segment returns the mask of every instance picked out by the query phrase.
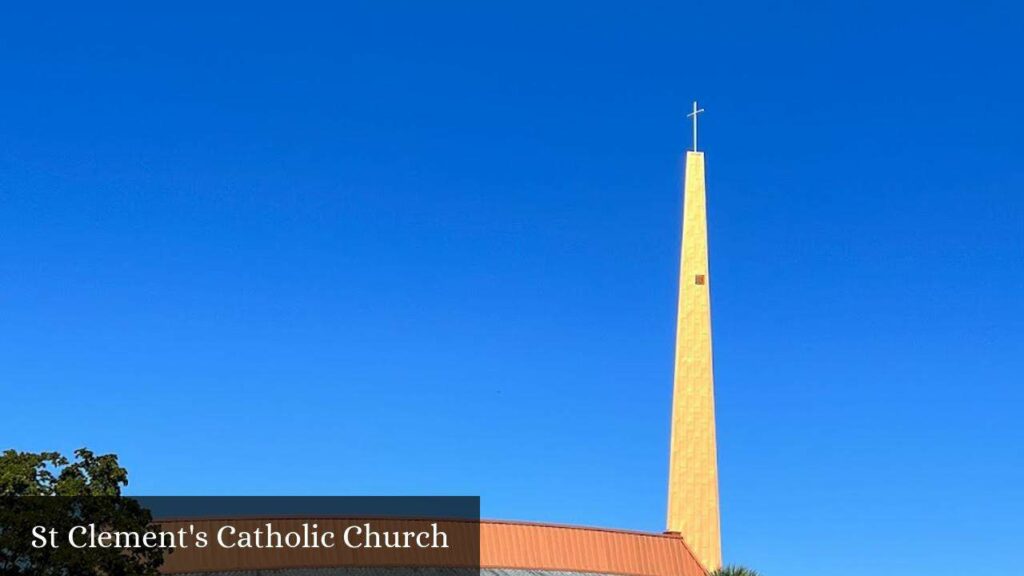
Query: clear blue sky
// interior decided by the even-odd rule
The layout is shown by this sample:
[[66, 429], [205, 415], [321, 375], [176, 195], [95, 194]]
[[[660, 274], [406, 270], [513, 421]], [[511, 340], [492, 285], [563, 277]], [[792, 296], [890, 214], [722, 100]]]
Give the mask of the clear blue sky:
[[707, 108], [702, 139], [707, 158], [725, 559], [750, 564], [773, 576], [907, 572], [943, 575], [1019, 566], [1024, 477], [1024, 165], [1020, 9], [1009, 2], [792, 4], [368, 3], [339, 8], [289, 1], [278, 6], [188, 4], [7, 8], [0, 20], [0, 445], [26, 450], [90, 448], [121, 455], [136, 494], [481, 494], [485, 516], [662, 530], [664, 517], [680, 210], [681, 154], [690, 141], [685, 113], [695, 97]]

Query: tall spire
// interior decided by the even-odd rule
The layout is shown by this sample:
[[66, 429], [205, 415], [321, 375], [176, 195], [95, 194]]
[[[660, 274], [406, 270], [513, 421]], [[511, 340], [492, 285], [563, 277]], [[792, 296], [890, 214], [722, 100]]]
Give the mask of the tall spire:
[[684, 208], [678, 303], [667, 523], [667, 530], [680, 533], [692, 551], [707, 569], [714, 570], [721, 566], [720, 524], [715, 423], [707, 239], [704, 153], [696, 151], [696, 116], [704, 109], [698, 109], [695, 101], [692, 116], [694, 124], [694, 151], [687, 152], [684, 191]]

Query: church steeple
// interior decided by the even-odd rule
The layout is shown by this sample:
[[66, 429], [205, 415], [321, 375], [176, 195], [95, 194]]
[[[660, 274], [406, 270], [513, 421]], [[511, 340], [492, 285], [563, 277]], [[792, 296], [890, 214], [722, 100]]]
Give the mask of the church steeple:
[[680, 533], [690, 548], [707, 569], [713, 570], [721, 566], [721, 548], [714, 399], [707, 237], [704, 153], [696, 151], [696, 130], [697, 114], [704, 111], [694, 101], [692, 116], [694, 129], [694, 150], [687, 152], [684, 185], [684, 209], [678, 303], [667, 525], [667, 530]]

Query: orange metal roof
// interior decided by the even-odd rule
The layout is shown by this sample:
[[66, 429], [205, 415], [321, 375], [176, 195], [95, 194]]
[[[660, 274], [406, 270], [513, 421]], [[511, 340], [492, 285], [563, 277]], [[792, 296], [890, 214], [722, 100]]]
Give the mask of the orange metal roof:
[[482, 521], [481, 526], [481, 567], [534, 569], [617, 574], [636, 576], [705, 576], [705, 571], [679, 535], [674, 535], [560, 525], [499, 521]]
[[[485, 568], [499, 568], [600, 573], [633, 576], [706, 576], [706, 572], [679, 535], [625, 531], [597, 528], [506, 521], [480, 521], [480, 567]], [[178, 550], [168, 556], [162, 569], [167, 574], [245, 570], [359, 566], [366, 557], [360, 557], [358, 552], [340, 547], [321, 551], [253, 550], [242, 552], [222, 549]], [[163, 530], [176, 530], [179, 526], [213, 524], [216, 520], [160, 520]], [[231, 522], [242, 530], [248, 522], [255, 526], [266, 519], [247, 518]], [[414, 559], [418, 565], [439, 565], [437, 557], [425, 556]], [[344, 519], [320, 519], [321, 526], [327, 531], [335, 521], [342, 530]], [[474, 523], [462, 521], [465, 530], [474, 530]]]

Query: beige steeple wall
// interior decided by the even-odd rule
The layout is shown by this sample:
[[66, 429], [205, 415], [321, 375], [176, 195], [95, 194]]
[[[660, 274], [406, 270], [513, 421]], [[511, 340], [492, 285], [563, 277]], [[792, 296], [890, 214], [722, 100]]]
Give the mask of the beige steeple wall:
[[684, 192], [684, 210], [677, 325], [667, 529], [679, 533], [706, 569], [713, 570], [721, 566], [721, 550], [710, 309], [706, 209], [705, 200], [704, 153], [687, 152]]

